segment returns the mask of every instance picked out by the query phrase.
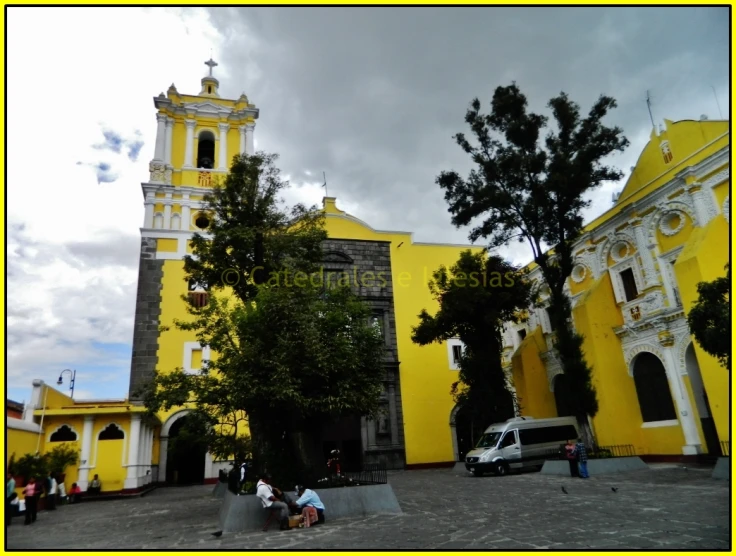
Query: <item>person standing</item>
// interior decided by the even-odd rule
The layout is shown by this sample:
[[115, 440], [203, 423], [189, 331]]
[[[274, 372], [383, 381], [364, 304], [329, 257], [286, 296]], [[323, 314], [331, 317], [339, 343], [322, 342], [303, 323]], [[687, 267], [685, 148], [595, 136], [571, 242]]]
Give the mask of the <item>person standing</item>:
[[56, 510], [57, 483], [57, 482], [53, 473], [49, 471], [49, 474], [46, 480], [46, 500], [47, 510]]
[[244, 489], [247, 477], [248, 465], [247, 461], [243, 460], [240, 466], [239, 489], [241, 491]]
[[6, 492], [6, 527], [11, 525], [13, 507], [12, 506], [12, 502], [16, 496], [15, 490], [16, 486], [16, 481], [15, 481], [12, 473], [8, 471], [7, 475]]
[[583, 441], [579, 440], [575, 447], [575, 453], [577, 458], [577, 462], [579, 467], [579, 474], [580, 478], [586, 479], [590, 477], [587, 470], [587, 453], [585, 445]]
[[28, 482], [23, 491], [25, 503], [25, 518], [24, 525], [28, 525], [36, 521], [37, 517], [37, 509], [38, 497], [40, 493], [40, 485], [36, 482], [35, 477], [31, 476], [28, 481]]
[[568, 440], [565, 446], [565, 455], [568, 461], [569, 465], [570, 473], [571, 477], [579, 477], [577, 457], [576, 456], [575, 444], [573, 444], [572, 440]]

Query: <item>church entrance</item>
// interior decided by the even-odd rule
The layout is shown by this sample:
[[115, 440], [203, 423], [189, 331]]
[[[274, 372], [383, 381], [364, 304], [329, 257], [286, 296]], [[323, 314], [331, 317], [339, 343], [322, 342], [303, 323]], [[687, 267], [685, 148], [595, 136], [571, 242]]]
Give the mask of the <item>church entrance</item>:
[[336, 449], [340, 451], [341, 471], [361, 471], [363, 453], [362, 446], [361, 424], [360, 417], [355, 416], [342, 418], [340, 421], [325, 425], [322, 430], [322, 449], [326, 470], [326, 463], [330, 456], [331, 452]]
[[205, 458], [207, 451], [207, 445], [201, 440], [202, 436], [193, 425], [189, 416], [184, 416], [173, 423], [169, 431], [168, 450], [166, 466], [166, 481], [169, 484], [182, 485], [203, 484], [205, 476]]

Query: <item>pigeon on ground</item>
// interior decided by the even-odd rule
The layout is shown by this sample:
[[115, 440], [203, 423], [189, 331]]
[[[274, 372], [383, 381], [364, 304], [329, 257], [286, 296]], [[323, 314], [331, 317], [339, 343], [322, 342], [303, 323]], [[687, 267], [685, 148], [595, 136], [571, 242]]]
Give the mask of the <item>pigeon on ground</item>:
[[561, 488], [563, 493], [568, 494], [568, 492], [563, 485]]
[[611, 487], [611, 489], [614, 493], [617, 492], [618, 488], [616, 487]]
[[224, 533], [221, 531], [217, 531], [213, 533], [210, 533], [215, 537], [219, 537]]

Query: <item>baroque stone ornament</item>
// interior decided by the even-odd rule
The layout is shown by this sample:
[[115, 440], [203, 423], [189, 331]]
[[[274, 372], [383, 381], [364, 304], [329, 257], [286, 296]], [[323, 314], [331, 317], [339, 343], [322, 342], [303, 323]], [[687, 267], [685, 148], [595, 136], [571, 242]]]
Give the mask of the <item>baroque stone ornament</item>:
[[658, 332], [658, 339], [660, 344], [664, 347], [670, 347], [674, 345], [675, 341], [674, 335], [668, 330]]
[[571, 279], [576, 283], [580, 283], [585, 280], [587, 273], [587, 269], [585, 265], [579, 262], [573, 268], [571, 275]]
[[659, 219], [659, 230], [666, 236], [673, 236], [679, 233], [684, 228], [686, 220], [686, 214], [679, 210], [670, 210]]
[[150, 179], [151, 182], [158, 182], [165, 183], [165, 164], [162, 162], [153, 160], [149, 163], [149, 167]]
[[166, 164], [164, 174], [164, 181], [167, 185], [171, 185], [172, 184], [172, 180], [173, 166], [169, 164]]
[[730, 195], [727, 195], [723, 203], [722, 208], [722, 213], [727, 222], [730, 222], [730, 217], [729, 212], [730, 208], [729, 199]]

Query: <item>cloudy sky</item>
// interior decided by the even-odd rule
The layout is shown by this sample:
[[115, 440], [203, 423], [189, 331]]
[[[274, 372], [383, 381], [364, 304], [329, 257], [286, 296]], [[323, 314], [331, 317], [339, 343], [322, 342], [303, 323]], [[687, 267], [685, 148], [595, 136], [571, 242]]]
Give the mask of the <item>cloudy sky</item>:
[[[725, 119], [729, 109], [729, 14], [726, 8], [218, 8], [206, 9], [122, 8], [10, 8], [7, 20], [8, 161], [7, 380], [9, 398], [28, 401], [34, 377], [54, 383], [61, 369], [77, 369], [76, 397], [126, 397], [129, 376], [142, 205], [141, 184], [153, 155], [156, 127], [152, 98], [175, 83], [180, 92], [197, 93], [212, 51], [223, 97], [236, 98], [243, 92], [262, 110], [255, 134], [256, 148], [280, 153], [279, 165], [292, 182], [291, 201], [322, 202], [321, 175], [326, 171], [329, 195], [338, 197], [338, 205], [377, 228], [414, 231], [416, 241], [466, 242], [468, 230], [454, 230], [435, 176], [446, 168], [466, 172], [469, 163], [451, 136], [466, 129], [463, 118], [470, 99], [477, 96], [487, 108], [495, 87], [517, 81], [535, 111], [546, 111], [547, 100], [564, 90], [586, 111], [602, 92], [617, 98], [619, 106], [608, 121], [623, 128], [632, 145], [613, 162], [627, 171], [647, 141], [651, 126], [644, 98], [650, 90], [655, 121], [720, 117], [716, 97]], [[611, 206], [611, 194], [624, 184], [605, 185], [594, 194], [588, 220]], [[529, 260], [522, 246], [504, 253], [516, 263]]]

